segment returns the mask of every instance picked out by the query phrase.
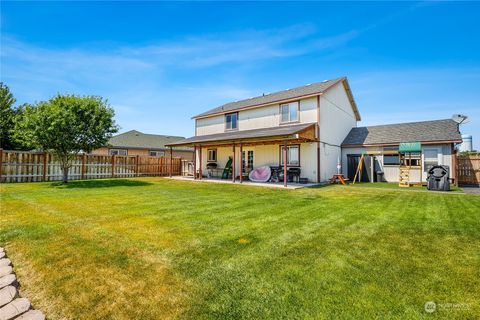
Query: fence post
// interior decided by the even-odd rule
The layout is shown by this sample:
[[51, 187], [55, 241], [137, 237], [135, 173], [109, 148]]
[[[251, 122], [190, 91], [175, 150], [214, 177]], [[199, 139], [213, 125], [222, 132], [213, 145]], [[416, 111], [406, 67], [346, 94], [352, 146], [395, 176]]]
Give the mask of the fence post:
[[48, 155], [45, 151], [43, 154], [43, 158], [42, 175], [42, 181], [46, 181], [46, 175], [47, 169], [46, 171], [47, 161], [47, 155]]
[[170, 160], [169, 175], [170, 179], [172, 177], [173, 163], [173, 151], [171, 146], [170, 148]]
[[81, 175], [81, 180], [84, 180], [85, 179], [86, 167], [86, 153], [83, 153], [82, 158]]
[[139, 174], [139, 155], [136, 155], [136, 159], [135, 168], [136, 175], [138, 178]]
[[3, 163], [3, 150], [4, 149], [0, 148], [0, 183], [2, 179]]
[[111, 175], [113, 179], [115, 176], [115, 154], [113, 154], [112, 157], [111, 165], [112, 171]]

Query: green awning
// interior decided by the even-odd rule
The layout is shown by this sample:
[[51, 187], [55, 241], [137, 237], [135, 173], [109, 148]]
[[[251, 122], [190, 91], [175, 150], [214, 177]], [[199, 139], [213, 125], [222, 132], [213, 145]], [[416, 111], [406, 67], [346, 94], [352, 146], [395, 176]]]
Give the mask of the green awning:
[[413, 142], [411, 143], [400, 143], [399, 147], [399, 151], [400, 153], [411, 152], [421, 152], [421, 143], [419, 142]]

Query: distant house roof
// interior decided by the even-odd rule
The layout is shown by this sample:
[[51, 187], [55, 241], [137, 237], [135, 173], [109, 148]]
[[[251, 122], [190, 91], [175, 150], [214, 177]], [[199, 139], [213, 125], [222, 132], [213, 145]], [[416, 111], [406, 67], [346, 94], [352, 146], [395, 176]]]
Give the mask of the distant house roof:
[[167, 149], [166, 144], [174, 142], [185, 139], [184, 137], [178, 136], [157, 135], [153, 134], [147, 134], [134, 130], [132, 130], [127, 132], [113, 136], [109, 141], [109, 147], [122, 148], [149, 149], [150, 150], [162, 150]]
[[307, 129], [315, 127], [315, 123], [308, 123], [304, 124], [288, 125], [282, 126], [248, 130], [241, 130], [207, 135], [195, 136], [176, 142], [169, 144], [169, 146], [190, 146], [198, 143], [198, 144], [210, 142], [221, 143], [236, 141], [240, 140], [245, 141], [249, 139], [257, 139], [259, 140], [269, 138], [287, 138], [290, 136], [303, 131]]
[[304, 86], [273, 93], [238, 101], [228, 103], [192, 117], [193, 119], [231, 112], [249, 108], [257, 107], [270, 104], [279, 103], [298, 98], [320, 95], [338, 83], [343, 82], [346, 91], [354, 110], [353, 110], [358, 121], [360, 120], [360, 115], [352, 94], [346, 77], [341, 77], [336, 79], [315, 83]]
[[462, 141], [457, 122], [450, 119], [443, 120], [439, 120], [416, 122], [395, 124], [372, 126], [353, 128], [344, 140], [341, 146], [383, 145], [381, 144], [396, 144], [408, 142], [460, 142]]

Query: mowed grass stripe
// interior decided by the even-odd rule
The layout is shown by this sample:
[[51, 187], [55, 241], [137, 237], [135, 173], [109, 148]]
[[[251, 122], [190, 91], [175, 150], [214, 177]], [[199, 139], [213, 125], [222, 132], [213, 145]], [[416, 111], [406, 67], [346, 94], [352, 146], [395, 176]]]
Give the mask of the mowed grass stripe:
[[468, 309], [438, 312], [439, 317], [455, 318], [476, 317], [480, 312], [475, 301], [479, 294], [479, 226], [479, 198], [473, 196], [404, 191], [391, 188], [374, 188], [334, 186], [316, 189], [282, 190], [243, 186], [182, 182], [159, 178], [71, 182], [68, 186], [44, 183], [2, 185], [2, 224], [0, 228], [0, 244], [6, 244], [14, 260], [19, 277], [32, 278], [24, 286], [35, 304], [43, 307], [50, 319], [132, 319], [186, 318], [203, 319], [250, 318], [255, 319], [302, 318], [428, 318], [422, 306], [427, 301], [468, 304]]

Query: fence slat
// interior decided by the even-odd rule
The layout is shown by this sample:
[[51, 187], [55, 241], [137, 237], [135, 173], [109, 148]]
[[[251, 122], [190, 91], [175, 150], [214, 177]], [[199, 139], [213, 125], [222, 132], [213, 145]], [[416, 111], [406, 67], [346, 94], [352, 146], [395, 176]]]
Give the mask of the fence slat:
[[[72, 165], [69, 169], [69, 180], [77, 180], [107, 178], [116, 177], [120, 178], [142, 176], [168, 176], [170, 169], [170, 163], [172, 163], [172, 173], [175, 175], [180, 175], [182, 171], [182, 163], [180, 158], [176, 158], [170, 159], [166, 157], [142, 156], [137, 155], [131, 156], [113, 156], [93, 154], [82, 154], [72, 161]], [[63, 174], [60, 164], [52, 154], [42, 152], [13, 151], [0, 149], [0, 183], [19, 182], [54, 181], [62, 180]]]
[[468, 156], [463, 155], [457, 157], [457, 175], [459, 184], [472, 185], [480, 185], [480, 156], [476, 155], [472, 155]]

